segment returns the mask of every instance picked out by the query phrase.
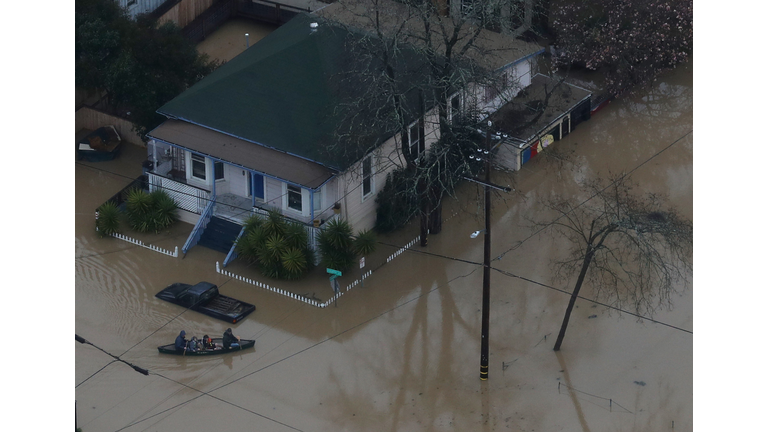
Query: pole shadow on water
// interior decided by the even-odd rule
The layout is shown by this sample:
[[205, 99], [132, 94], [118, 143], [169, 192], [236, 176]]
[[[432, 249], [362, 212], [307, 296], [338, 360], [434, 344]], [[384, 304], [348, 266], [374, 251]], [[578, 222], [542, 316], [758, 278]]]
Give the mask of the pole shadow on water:
[[[479, 348], [480, 321], [473, 322], [474, 316], [463, 317], [457, 306], [444, 270], [441, 265], [436, 275], [417, 276], [426, 272], [411, 274], [409, 278], [415, 289], [414, 294], [418, 296], [411, 306], [399, 310], [406, 311], [407, 317], [399, 318], [386, 314], [387, 319], [411, 319], [406, 331], [380, 335], [387, 339], [375, 344], [388, 351], [382, 355], [379, 351], [354, 350], [349, 364], [354, 368], [337, 374], [332, 368], [329, 373], [333, 388], [324, 400], [324, 407], [331, 409], [331, 421], [342, 429], [399, 431], [416, 419], [423, 431], [435, 430], [435, 421], [440, 414], [448, 412], [457, 413], [466, 408], [466, 401], [446, 397], [450, 392], [453, 377], [471, 372], [475, 377], [478, 365], [475, 360], [468, 364], [456, 364], [456, 350], [466, 349], [475, 354]], [[439, 321], [440, 329], [430, 328], [429, 309], [430, 295], [439, 295], [440, 307], [440, 320], [432, 319], [432, 325]], [[472, 340], [477, 340], [478, 346], [456, 347], [454, 343], [457, 325]], [[382, 393], [390, 389], [386, 403], [377, 405], [372, 399], [371, 389], [383, 389]], [[438, 352], [430, 352], [431, 341], [430, 336], [439, 331], [440, 346]], [[367, 373], [374, 375], [357, 381], [350, 390], [350, 384], [344, 377], [357, 376]], [[475, 293], [479, 302], [481, 293], [479, 289]], [[469, 266], [465, 274], [473, 273]], [[381, 308], [392, 307], [397, 305], [386, 305]]]

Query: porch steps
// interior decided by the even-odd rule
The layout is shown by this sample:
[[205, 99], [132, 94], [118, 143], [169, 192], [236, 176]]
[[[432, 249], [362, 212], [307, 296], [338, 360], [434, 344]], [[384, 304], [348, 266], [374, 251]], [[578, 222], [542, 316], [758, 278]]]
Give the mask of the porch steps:
[[233, 244], [241, 230], [242, 226], [224, 219], [213, 216], [211, 219], [199, 240], [198, 245], [206, 247], [227, 254], [230, 250]]

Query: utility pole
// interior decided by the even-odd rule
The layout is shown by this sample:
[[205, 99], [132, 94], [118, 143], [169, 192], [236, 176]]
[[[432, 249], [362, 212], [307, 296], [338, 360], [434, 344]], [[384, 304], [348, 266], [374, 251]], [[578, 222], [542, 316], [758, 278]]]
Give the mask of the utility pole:
[[486, 135], [486, 146], [485, 150], [477, 149], [478, 156], [470, 155], [469, 158], [475, 161], [483, 160], [484, 164], [485, 174], [484, 180], [467, 176], [463, 176], [464, 179], [483, 185], [484, 189], [485, 213], [485, 229], [473, 232], [470, 237], [475, 239], [481, 231], [485, 231], [484, 244], [483, 285], [481, 337], [480, 380], [488, 380], [489, 350], [489, 326], [490, 292], [491, 232], [491, 189], [496, 189], [507, 193], [513, 190], [510, 186], [503, 187], [490, 182], [491, 164], [491, 132], [492, 122], [488, 120], [488, 125]]
[[485, 165], [485, 184], [484, 188], [485, 202], [485, 227], [484, 250], [483, 284], [482, 307], [482, 316], [480, 372], [480, 380], [488, 380], [489, 356], [489, 317], [490, 295], [490, 277], [491, 243], [491, 207], [490, 186], [489, 188], [491, 167], [490, 157], [491, 147], [491, 128], [492, 124], [489, 119], [486, 134]]

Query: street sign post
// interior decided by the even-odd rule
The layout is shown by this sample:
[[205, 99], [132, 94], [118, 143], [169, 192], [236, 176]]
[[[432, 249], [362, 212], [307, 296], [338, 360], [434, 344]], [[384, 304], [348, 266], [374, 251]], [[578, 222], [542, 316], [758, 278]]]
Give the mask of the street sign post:
[[333, 279], [330, 282], [332, 288], [334, 292], [334, 294], [338, 294], [340, 291], [340, 287], [338, 281], [339, 280]]
[[[339, 283], [336, 279], [337, 277], [342, 276], [342, 272], [334, 269], [326, 268], [327, 273], [331, 275], [329, 279], [330, 279], [330, 283], [335, 295], [339, 293], [340, 291]], [[337, 306], [336, 301], [336, 299], [334, 299], [334, 305]]]
[[363, 270], [365, 266], [365, 257], [361, 257], [360, 260], [361, 278], [361, 287], [364, 287], [364, 277], [363, 279], [364, 272]]

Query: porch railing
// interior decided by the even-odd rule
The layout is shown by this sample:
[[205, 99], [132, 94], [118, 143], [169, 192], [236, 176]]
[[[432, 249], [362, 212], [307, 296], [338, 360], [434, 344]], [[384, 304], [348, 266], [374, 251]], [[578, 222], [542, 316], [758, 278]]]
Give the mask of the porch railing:
[[135, 179], [128, 185], [105, 202], [113, 201], [117, 206], [122, 205], [126, 200], [127, 195], [129, 191], [133, 189], [147, 190], [147, 178], [144, 174]]
[[215, 201], [211, 200], [205, 208], [185, 244], [182, 248], [182, 252], [186, 254], [188, 250], [195, 246], [199, 241], [206, 227], [213, 215], [213, 210], [215, 205]]
[[148, 173], [149, 185], [150, 192], [156, 189], [161, 189], [166, 191], [177, 203], [181, 209], [197, 214], [201, 214], [213, 200], [212, 194], [210, 192], [151, 173]]

